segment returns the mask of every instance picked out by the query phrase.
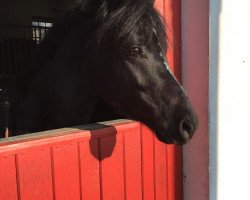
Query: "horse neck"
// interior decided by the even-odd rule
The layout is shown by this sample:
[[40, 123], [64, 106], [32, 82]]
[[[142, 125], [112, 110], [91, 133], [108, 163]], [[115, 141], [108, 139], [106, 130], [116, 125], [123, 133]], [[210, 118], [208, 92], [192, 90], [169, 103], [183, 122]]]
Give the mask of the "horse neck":
[[[81, 26], [70, 32], [58, 49], [53, 58], [53, 59], [43, 65], [29, 80], [19, 97], [19, 107], [15, 109], [18, 116], [16, 127], [23, 126], [23, 129], [30, 131], [34, 131], [78, 125], [88, 123], [93, 112], [97, 100], [90, 78], [90, 70], [89, 68], [91, 65], [87, 55], [87, 51], [86, 46], [84, 49], [84, 43], [88, 40], [88, 36], [83, 34], [81, 36], [82, 31]], [[27, 123], [21, 119], [28, 119]], [[20, 111], [25, 110], [25, 113]], [[41, 118], [43, 121], [41, 124]]]

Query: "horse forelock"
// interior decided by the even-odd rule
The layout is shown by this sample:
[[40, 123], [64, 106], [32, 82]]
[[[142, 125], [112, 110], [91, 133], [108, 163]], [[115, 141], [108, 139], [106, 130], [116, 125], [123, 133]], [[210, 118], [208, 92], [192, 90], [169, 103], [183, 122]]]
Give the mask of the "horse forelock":
[[164, 20], [157, 11], [151, 4], [146, 1], [139, 0], [137, 1], [128, 1], [123, 4], [119, 7], [111, 11], [107, 11], [108, 7], [103, 5], [100, 8], [101, 11], [99, 13], [103, 19], [100, 23], [100, 25], [95, 32], [93, 40], [99, 45], [103, 43], [111, 37], [116, 42], [120, 44], [125, 41], [136, 26], [141, 27], [144, 31], [144, 37], [148, 40], [146, 41], [151, 41], [153, 33], [153, 30], [156, 30], [158, 39], [163, 49], [166, 49], [167, 44], [167, 39]]

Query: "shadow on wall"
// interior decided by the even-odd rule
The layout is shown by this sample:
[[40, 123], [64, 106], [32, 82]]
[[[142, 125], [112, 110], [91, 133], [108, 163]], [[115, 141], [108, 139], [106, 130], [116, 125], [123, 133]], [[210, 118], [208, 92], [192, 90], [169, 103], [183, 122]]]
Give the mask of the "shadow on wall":
[[210, 199], [217, 200], [218, 198], [218, 187], [217, 183], [218, 179], [218, 107], [219, 73], [219, 40], [220, 22], [219, 24], [221, 9], [221, 0], [210, 0], [210, 6], [209, 29], [209, 36], [210, 34], [209, 41], [209, 79], [209, 182], [210, 188], [209, 186]]
[[[111, 156], [114, 150], [114, 148], [116, 144], [116, 136], [117, 132], [115, 128], [115, 127], [108, 125], [101, 124], [99, 123], [95, 123], [97, 124], [93, 124], [93, 129], [92, 127], [85, 129], [84, 128], [80, 130], [90, 131], [91, 137], [89, 141], [89, 148], [91, 153], [97, 160], [101, 161]], [[105, 134], [105, 138], [104, 136]]]

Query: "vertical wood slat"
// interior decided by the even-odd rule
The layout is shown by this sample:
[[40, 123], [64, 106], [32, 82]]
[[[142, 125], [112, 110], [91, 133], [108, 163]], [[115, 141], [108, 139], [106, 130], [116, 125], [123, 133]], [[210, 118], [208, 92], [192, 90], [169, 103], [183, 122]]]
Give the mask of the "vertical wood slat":
[[15, 159], [15, 155], [9, 155], [11, 156], [6, 156], [0, 157], [0, 199], [3, 200], [17, 200], [18, 198], [17, 188], [16, 171]]
[[171, 145], [167, 147], [168, 167], [168, 181], [167, 179], [168, 185], [168, 196], [169, 200], [183, 200], [183, 184], [182, 161], [182, 147], [178, 147], [173, 145]]
[[53, 156], [53, 164], [54, 184], [55, 196], [56, 200], [70, 200], [68, 199], [76, 200], [80, 199], [80, 185], [79, 166], [78, 147], [77, 143], [74, 143], [70, 144], [62, 145], [54, 147], [52, 152]]
[[154, 6], [158, 11], [161, 15], [162, 16], [164, 16], [164, 1], [166, 0], [155, 0]]
[[141, 128], [141, 145], [142, 169], [142, 183], [143, 199], [146, 200], [150, 200], [154, 199], [155, 195], [154, 188], [155, 187], [154, 182], [154, 152], [153, 135], [151, 131], [144, 125], [142, 123]]
[[155, 137], [154, 140], [154, 161], [155, 185], [155, 199], [158, 200], [167, 200], [168, 198], [168, 193], [167, 189], [168, 185], [167, 178], [167, 153], [166, 148], [167, 150], [167, 145], [161, 142]]
[[48, 200], [53, 199], [52, 178], [51, 174], [51, 170], [50, 149], [38, 149], [18, 154], [17, 158], [19, 182], [20, 194], [20, 199], [29, 200], [41, 200], [45, 199]]
[[[125, 199], [124, 182], [124, 176], [123, 171], [124, 173], [123, 146], [123, 139], [121, 134], [116, 134], [118, 135], [115, 135], [103, 138], [100, 139], [99, 150], [100, 148], [101, 175], [102, 199], [104, 200], [115, 199], [120, 200]], [[113, 147], [114, 143], [116, 145]], [[113, 149], [113, 152], [110, 151]], [[108, 158], [106, 157], [109, 156]]]
[[[81, 176], [82, 195], [82, 199], [99, 200], [101, 196], [100, 193], [100, 177], [99, 168], [100, 170], [99, 162], [98, 158], [95, 157], [99, 156], [98, 140], [96, 138], [96, 140], [80, 142], [79, 145], [80, 162]], [[95, 156], [92, 155], [94, 154]]]
[[123, 133], [124, 141], [124, 160], [125, 164], [124, 167], [125, 173], [126, 199], [129, 200], [138, 200], [142, 199], [142, 189], [141, 158], [141, 144], [140, 127], [137, 129], [135, 129], [131, 131], [127, 131]]

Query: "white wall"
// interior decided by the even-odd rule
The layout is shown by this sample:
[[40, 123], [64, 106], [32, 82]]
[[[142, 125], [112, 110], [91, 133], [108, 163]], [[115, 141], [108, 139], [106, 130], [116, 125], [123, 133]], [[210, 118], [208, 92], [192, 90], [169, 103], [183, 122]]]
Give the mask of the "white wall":
[[210, 101], [209, 109], [210, 117], [210, 199], [213, 200], [250, 200], [250, 0], [240, 0], [236, 1], [230, 0], [210, 0], [210, 73], [209, 77], [210, 81], [210, 89], [209, 93]]
[[187, 92], [189, 97], [195, 108], [198, 114], [199, 120], [199, 128], [192, 139], [184, 148], [183, 162], [184, 184], [184, 200], [208, 200], [208, 121], [208, 70], [209, 62], [208, 58], [209, 48], [209, 32], [208, 28], [209, 22], [208, 20], [209, 16], [209, 0], [182, 0], [182, 75], [183, 85]]
[[[197, 110], [201, 124], [195, 136], [184, 149], [184, 197], [185, 200], [202, 200], [208, 199], [208, 189], [209, 191], [209, 200], [250, 200], [250, 83], [250, 0], [240, 0], [236, 1], [230, 0], [182, 0], [182, 51], [183, 83], [189, 95]], [[208, 161], [208, 148], [207, 144], [208, 140], [207, 129], [209, 124], [209, 164]], [[209, 103], [209, 123], [207, 119], [207, 103]], [[209, 45], [208, 44], [208, 26], [209, 28]], [[207, 171], [209, 165], [209, 178]], [[209, 92], [207, 87], [209, 81]], [[210, 9], [207, 8], [210, 3]], [[209, 47], [209, 56], [207, 51]]]

